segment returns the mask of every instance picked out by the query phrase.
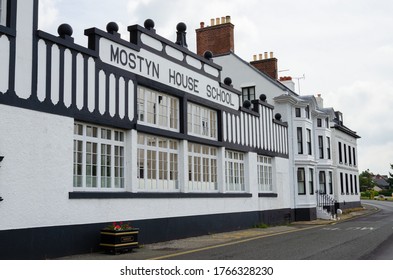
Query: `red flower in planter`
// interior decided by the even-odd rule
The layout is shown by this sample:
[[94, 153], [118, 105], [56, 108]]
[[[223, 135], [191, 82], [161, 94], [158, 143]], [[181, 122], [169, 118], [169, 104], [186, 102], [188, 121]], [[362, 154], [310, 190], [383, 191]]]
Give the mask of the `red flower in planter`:
[[110, 230], [114, 230], [118, 231], [127, 230], [133, 229], [134, 228], [130, 225], [126, 223], [121, 222], [117, 223], [118, 222], [113, 222], [112, 225], [105, 227], [105, 229]]

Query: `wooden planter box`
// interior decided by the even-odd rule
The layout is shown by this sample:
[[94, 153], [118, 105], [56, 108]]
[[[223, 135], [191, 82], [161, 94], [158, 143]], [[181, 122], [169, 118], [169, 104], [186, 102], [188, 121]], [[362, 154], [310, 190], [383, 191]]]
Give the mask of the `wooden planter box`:
[[100, 246], [104, 249], [106, 253], [110, 253], [115, 254], [122, 253], [130, 251], [134, 248], [138, 248], [138, 239], [139, 229], [137, 228], [133, 228], [135, 229], [118, 231], [112, 230], [101, 230], [101, 237]]

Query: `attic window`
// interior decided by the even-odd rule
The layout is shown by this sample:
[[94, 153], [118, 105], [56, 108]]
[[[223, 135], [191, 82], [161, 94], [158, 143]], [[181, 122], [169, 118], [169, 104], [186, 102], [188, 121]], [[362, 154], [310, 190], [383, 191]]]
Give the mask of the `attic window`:
[[242, 96], [243, 100], [241, 101], [245, 102], [243, 101], [247, 100], [251, 101], [256, 99], [255, 94], [255, 86], [251, 86], [253, 87], [246, 87], [242, 88]]

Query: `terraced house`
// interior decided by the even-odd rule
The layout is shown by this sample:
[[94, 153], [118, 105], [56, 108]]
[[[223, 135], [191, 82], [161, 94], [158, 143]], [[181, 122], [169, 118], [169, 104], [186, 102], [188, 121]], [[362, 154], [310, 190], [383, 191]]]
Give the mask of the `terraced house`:
[[[278, 77], [278, 61], [271, 52], [266, 52], [253, 56], [252, 62], [247, 62], [235, 54], [234, 26], [229, 17], [211, 19], [209, 27], [202, 21], [200, 28], [196, 30], [197, 38], [197, 53], [201, 55], [208, 51], [214, 54], [214, 61], [223, 67], [222, 73], [233, 78], [233, 87], [242, 92], [241, 99], [241, 104], [256, 104], [260, 98], [274, 106], [275, 110], [288, 124], [289, 146], [289, 163], [288, 172], [290, 179], [290, 185], [287, 190], [291, 195], [291, 204], [296, 220], [306, 220], [319, 218], [330, 219], [338, 208], [342, 209], [360, 206], [360, 191], [358, 181], [357, 140], [359, 136], [345, 125], [343, 121], [343, 114], [330, 107], [324, 107], [323, 100], [321, 94], [304, 96], [295, 92], [295, 84], [291, 77]], [[256, 107], [252, 108], [257, 111]]]
[[[324, 185], [318, 175], [324, 172], [326, 192], [331, 189], [338, 204], [358, 203], [356, 168], [356, 134], [336, 121], [333, 111], [321, 109], [313, 98], [299, 96], [282, 84], [258, 72], [256, 79], [247, 81], [227, 67], [222, 59], [207, 52], [203, 55], [194, 54], [187, 48], [186, 25], [180, 22], [176, 27], [177, 39], [174, 43], [156, 34], [153, 20], [146, 20], [143, 25], [128, 26], [130, 40], [121, 38], [116, 23], [108, 23], [105, 31], [93, 27], [84, 31], [88, 41], [87, 47], [74, 43], [72, 27], [67, 24], [59, 26], [57, 35], [38, 30], [38, 1], [0, 0], [0, 149], [0, 259], [40, 259], [99, 250], [99, 229], [115, 221], [126, 221], [141, 229], [139, 242], [146, 243], [249, 227], [259, 223], [278, 224], [299, 219], [314, 219], [317, 207], [315, 191]], [[324, 161], [307, 158], [307, 131], [310, 127], [314, 141], [317, 134], [323, 137]], [[264, 82], [261, 98], [252, 95], [252, 87], [239, 87], [243, 82]], [[300, 155], [292, 140], [298, 127], [302, 128], [304, 155]], [[311, 178], [302, 186], [301, 167], [308, 179], [312, 168], [314, 192], [310, 192]], [[294, 121], [291, 107], [294, 114], [299, 108], [303, 115], [309, 107], [312, 120], [302, 115]], [[318, 118], [328, 119], [329, 127], [318, 128]], [[317, 155], [317, 142], [313, 142], [313, 155]], [[336, 154], [335, 145], [341, 145], [341, 152]], [[341, 181], [343, 194], [336, 191]], [[343, 173], [342, 180], [337, 175]]]

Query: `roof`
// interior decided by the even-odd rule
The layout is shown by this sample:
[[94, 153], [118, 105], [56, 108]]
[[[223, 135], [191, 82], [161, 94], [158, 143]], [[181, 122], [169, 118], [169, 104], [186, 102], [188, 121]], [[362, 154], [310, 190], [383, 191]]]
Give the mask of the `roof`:
[[376, 185], [383, 188], [389, 187], [389, 183], [387, 182], [386, 181], [386, 180], [380, 177], [379, 178], [375, 177], [374, 176], [373, 180]]
[[222, 54], [214, 55], [214, 57], [222, 57], [231, 55], [232, 56], [236, 58], [236, 59], [250, 67], [250, 69], [251, 69], [264, 78], [273, 84], [277, 86], [281, 89], [288, 92], [290, 94], [296, 96], [298, 96], [299, 95], [280, 82], [272, 78], [266, 74], [262, 72], [256, 68], [248, 62], [244, 60], [233, 52], [229, 52]]

